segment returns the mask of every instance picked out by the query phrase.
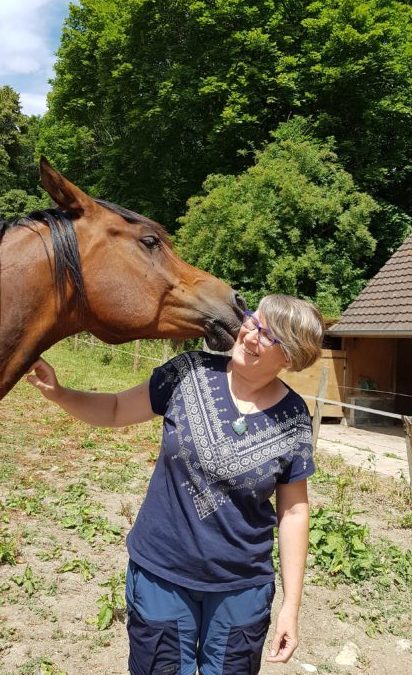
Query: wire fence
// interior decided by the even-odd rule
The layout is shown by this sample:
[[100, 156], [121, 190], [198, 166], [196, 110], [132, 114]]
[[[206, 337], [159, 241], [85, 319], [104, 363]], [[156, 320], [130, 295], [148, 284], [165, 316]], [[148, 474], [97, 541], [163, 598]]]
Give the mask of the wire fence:
[[[115, 345], [108, 345], [89, 334], [80, 334], [68, 339], [72, 342], [74, 350], [84, 347], [101, 350], [106, 359], [119, 355], [128, 360], [133, 371], [137, 371], [143, 360], [152, 364], [161, 365], [178, 353], [188, 348], [199, 348], [199, 341], [194, 341], [175, 343], [170, 340], [139, 340], [125, 344], [120, 347]], [[302, 394], [305, 400], [315, 401], [315, 409], [313, 417], [314, 439], [314, 444], [316, 448], [323, 411], [323, 405], [327, 404], [387, 418], [400, 421], [404, 429], [410, 481], [412, 490], [412, 417], [407, 416], [392, 412], [326, 398], [328, 380], [327, 367], [322, 367], [317, 396]], [[411, 394], [403, 394], [375, 389], [366, 389], [359, 387], [347, 387], [339, 384], [338, 389], [342, 390], [359, 391], [363, 393], [375, 393], [412, 398]]]

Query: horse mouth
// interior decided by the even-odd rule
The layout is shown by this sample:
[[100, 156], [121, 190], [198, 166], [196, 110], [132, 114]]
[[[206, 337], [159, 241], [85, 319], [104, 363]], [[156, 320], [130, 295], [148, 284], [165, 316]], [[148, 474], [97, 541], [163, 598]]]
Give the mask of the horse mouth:
[[231, 350], [237, 337], [240, 326], [240, 322], [236, 327], [232, 326], [225, 326], [216, 320], [211, 321], [207, 321], [205, 325], [205, 339], [208, 347], [215, 351], [227, 351]]

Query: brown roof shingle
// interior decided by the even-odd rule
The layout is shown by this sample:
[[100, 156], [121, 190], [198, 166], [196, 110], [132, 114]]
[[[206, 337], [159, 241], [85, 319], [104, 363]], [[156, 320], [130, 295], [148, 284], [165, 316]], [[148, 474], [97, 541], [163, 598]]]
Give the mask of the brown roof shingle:
[[410, 235], [373, 278], [369, 282], [359, 295], [344, 312], [340, 320], [329, 329], [328, 333], [332, 335], [381, 335], [386, 336], [395, 335], [412, 336], [412, 235]]

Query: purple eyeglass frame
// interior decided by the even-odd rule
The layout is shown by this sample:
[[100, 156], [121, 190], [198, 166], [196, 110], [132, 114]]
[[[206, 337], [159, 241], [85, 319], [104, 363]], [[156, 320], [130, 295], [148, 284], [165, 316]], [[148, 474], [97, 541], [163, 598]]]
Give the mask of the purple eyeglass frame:
[[260, 343], [260, 336], [262, 331], [264, 331], [265, 335], [272, 345], [280, 344], [283, 348], [282, 342], [278, 338], [270, 336], [267, 331], [260, 323], [255, 316], [253, 311], [249, 310], [245, 310], [243, 313], [243, 317], [242, 324], [244, 324], [248, 319], [252, 319], [258, 331], [258, 340]]

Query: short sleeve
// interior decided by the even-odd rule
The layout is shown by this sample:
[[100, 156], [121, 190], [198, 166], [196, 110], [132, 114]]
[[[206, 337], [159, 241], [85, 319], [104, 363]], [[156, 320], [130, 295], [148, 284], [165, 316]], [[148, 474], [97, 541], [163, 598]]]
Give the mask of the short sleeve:
[[296, 440], [288, 462], [285, 463], [284, 470], [278, 478], [278, 483], [290, 483], [305, 479], [312, 475], [316, 471], [313, 455], [312, 425], [306, 404], [302, 401], [303, 407], [302, 412], [297, 414], [296, 427]]
[[164, 416], [173, 392], [179, 381], [178, 371], [175, 365], [175, 358], [154, 369], [149, 384], [149, 391], [151, 404], [153, 412], [158, 415]]

